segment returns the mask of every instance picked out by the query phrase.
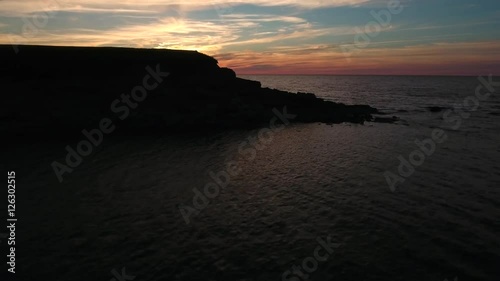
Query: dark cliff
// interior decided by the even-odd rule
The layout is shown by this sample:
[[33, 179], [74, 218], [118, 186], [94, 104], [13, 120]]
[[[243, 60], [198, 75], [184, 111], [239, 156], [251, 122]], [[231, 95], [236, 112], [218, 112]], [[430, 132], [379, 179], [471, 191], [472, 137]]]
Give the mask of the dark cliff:
[[[148, 134], [180, 129], [235, 128], [267, 125], [274, 115], [273, 108], [282, 111], [286, 105], [288, 112], [297, 115], [293, 122], [318, 122], [335, 123], [348, 122], [361, 123], [372, 119], [371, 114], [377, 113], [376, 109], [365, 105], [351, 106], [321, 100], [312, 94], [297, 94], [264, 88], [257, 82], [237, 78], [233, 70], [219, 67], [215, 58], [193, 51], [114, 48], [21, 46], [17, 55], [11, 45], [0, 46], [2, 92], [4, 96], [1, 108], [0, 127], [2, 134], [19, 135], [41, 134], [46, 135], [79, 133], [82, 129], [96, 127], [104, 117], [119, 122], [119, 130], [123, 133], [135, 133]], [[140, 96], [139, 100], [134, 100], [131, 96]]]

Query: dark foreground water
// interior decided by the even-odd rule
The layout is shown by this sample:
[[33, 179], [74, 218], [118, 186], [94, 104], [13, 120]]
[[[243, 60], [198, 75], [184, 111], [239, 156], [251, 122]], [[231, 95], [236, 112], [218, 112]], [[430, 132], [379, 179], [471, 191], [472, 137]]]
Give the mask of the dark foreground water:
[[[102, 145], [59, 183], [50, 166], [53, 160], [64, 161], [65, 146], [77, 144], [53, 141], [49, 143], [19, 143], [7, 151], [7, 170], [16, 170], [18, 214], [16, 268], [23, 280], [110, 280], [123, 269], [137, 281], [156, 280], [304, 280], [307, 274], [308, 280], [455, 280], [500, 280], [500, 90], [478, 104], [479, 108], [468, 116], [453, 119], [443, 118], [444, 111], [431, 113], [427, 107], [452, 107], [473, 94], [479, 82], [476, 78], [376, 77], [328, 77], [252, 76], [247, 78], [262, 81], [264, 86], [295, 91], [313, 92], [324, 98], [352, 104], [369, 104], [405, 120], [396, 124], [337, 125], [317, 124], [290, 125], [278, 132], [261, 132], [262, 138], [251, 146], [248, 137], [258, 139], [259, 130], [157, 137], [107, 137]], [[389, 172], [398, 177], [399, 156], [406, 159], [418, 148], [414, 141], [430, 139], [435, 128], [446, 128], [446, 139], [414, 167], [415, 171], [392, 192], [385, 176]], [[219, 193], [206, 199], [192, 189], [214, 191], [217, 180], [222, 186]], [[322, 246], [328, 240], [336, 246], [331, 248]]]

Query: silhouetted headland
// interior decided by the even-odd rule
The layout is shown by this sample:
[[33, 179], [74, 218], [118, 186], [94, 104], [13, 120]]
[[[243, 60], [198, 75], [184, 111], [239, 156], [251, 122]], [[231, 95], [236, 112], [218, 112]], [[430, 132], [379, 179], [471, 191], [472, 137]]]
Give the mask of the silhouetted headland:
[[[281, 111], [286, 107], [287, 112], [296, 116], [291, 122], [362, 123], [375, 120], [371, 115], [378, 113], [377, 109], [364, 105], [346, 105], [323, 100], [310, 93], [292, 93], [261, 87], [261, 83], [238, 78], [233, 70], [219, 67], [216, 59], [198, 52], [158, 49], [140, 49], [97, 47], [72, 47], [18, 46], [19, 52], [15, 53], [11, 45], [1, 45], [0, 50], [1, 63], [0, 68], [4, 98], [9, 102], [3, 102], [1, 110], [2, 134], [7, 133], [18, 136], [36, 134], [49, 135], [79, 133], [82, 129], [97, 127], [101, 118], [110, 118], [117, 124], [118, 132], [148, 134], [180, 129], [244, 128], [267, 125], [274, 116], [273, 109]], [[144, 99], [139, 102], [131, 98], [127, 101], [123, 97], [130, 96], [133, 90]], [[138, 86], [144, 87], [145, 82], [148, 88], [145, 95]]]

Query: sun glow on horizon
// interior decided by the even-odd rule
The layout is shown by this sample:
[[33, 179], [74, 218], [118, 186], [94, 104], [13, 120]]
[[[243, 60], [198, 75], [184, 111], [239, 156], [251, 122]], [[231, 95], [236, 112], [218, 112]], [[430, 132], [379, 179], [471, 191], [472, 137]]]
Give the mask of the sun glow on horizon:
[[360, 0], [316, 1], [280, 0], [271, 2], [260, 0], [214, 1], [209, 3], [200, 1], [150, 0], [143, 2], [133, 0], [123, 1], [70, 0], [66, 1], [49, 0], [42, 3], [32, 0], [23, 1], [3, 0], [0, 9], [0, 44], [22, 44], [78, 46], [106, 46], [195, 50], [215, 57], [221, 66], [233, 68], [239, 74], [437, 74], [475, 75], [486, 72], [500, 75], [500, 30], [496, 28], [500, 20], [500, 3], [490, 0], [479, 3], [463, 0], [456, 0], [453, 4], [436, 2], [430, 3], [402, 0], [397, 6], [395, 0]]

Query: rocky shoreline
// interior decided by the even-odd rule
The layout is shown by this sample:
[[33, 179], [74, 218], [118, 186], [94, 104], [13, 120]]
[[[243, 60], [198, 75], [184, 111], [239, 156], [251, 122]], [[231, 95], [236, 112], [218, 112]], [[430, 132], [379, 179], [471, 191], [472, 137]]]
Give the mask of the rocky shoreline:
[[367, 105], [347, 105], [323, 100], [310, 93], [291, 93], [262, 87], [259, 82], [241, 79], [230, 69], [219, 67], [215, 58], [193, 51], [117, 48], [18, 46], [19, 51], [16, 55], [11, 46], [3, 45], [0, 49], [0, 55], [3, 63], [0, 67], [1, 82], [5, 90], [7, 102], [2, 105], [0, 130], [11, 135], [61, 135], [79, 133], [82, 129], [95, 126], [104, 118], [121, 121], [119, 132], [147, 134], [181, 129], [194, 130], [256, 127], [267, 124], [274, 116], [273, 110], [285, 110], [297, 116], [291, 122], [355, 123], [362, 124], [367, 121], [377, 121], [372, 114], [379, 114], [378, 110]]

